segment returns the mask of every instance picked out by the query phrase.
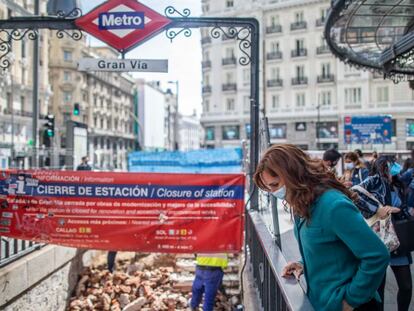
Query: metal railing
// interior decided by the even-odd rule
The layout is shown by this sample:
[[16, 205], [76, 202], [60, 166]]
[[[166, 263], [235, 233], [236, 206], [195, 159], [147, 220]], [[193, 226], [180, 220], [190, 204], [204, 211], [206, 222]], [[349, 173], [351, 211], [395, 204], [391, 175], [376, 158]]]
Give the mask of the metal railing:
[[246, 224], [247, 230], [246, 235], [251, 268], [258, 291], [262, 307], [264, 311], [283, 311], [287, 310], [294, 311], [312, 311], [314, 310], [305, 293], [295, 279], [286, 279], [281, 276], [281, 271], [287, 263], [281, 251], [274, 241], [259, 212], [248, 212], [246, 218]]
[[294, 77], [296, 78], [292, 78], [292, 85], [303, 85], [308, 84], [308, 78], [306, 77]]
[[307, 56], [307, 49], [303, 48], [304, 49], [296, 49], [291, 51], [291, 57], [303, 57]]
[[281, 53], [283, 52], [277, 51], [273, 51], [275, 52], [270, 52], [266, 54], [266, 59], [269, 60], [282, 59], [283, 54]]
[[237, 84], [235, 83], [225, 83], [227, 84], [222, 84], [222, 91], [237, 91]]
[[205, 69], [213, 67], [212, 66], [212, 64], [211, 60], [206, 60], [202, 62], [202, 68]]
[[291, 27], [290, 27], [292, 31], [302, 29], [306, 29], [307, 27], [307, 22], [303, 21], [299, 22], [291, 23]]
[[276, 33], [281, 33], [282, 31], [282, 26], [280, 25], [272, 25], [267, 27], [266, 28], [266, 32], [267, 34]]
[[0, 244], [0, 268], [34, 251], [39, 249], [46, 244], [42, 244], [30, 241], [21, 240], [10, 238], [4, 237], [0, 237], [1, 241]]
[[329, 54], [330, 52], [330, 50], [328, 46], [326, 45], [321, 46], [317, 47], [316, 52], [317, 55], [325, 54]]
[[278, 78], [276, 79], [271, 79], [267, 80], [267, 87], [282, 87], [283, 85], [283, 80]]
[[324, 75], [318, 75], [317, 79], [317, 83], [323, 83], [334, 82], [335, 80], [335, 76], [332, 74], [326, 74]]
[[223, 58], [222, 61], [222, 65], [236, 65], [237, 61], [238, 60], [234, 57], [231, 57], [227, 58]]

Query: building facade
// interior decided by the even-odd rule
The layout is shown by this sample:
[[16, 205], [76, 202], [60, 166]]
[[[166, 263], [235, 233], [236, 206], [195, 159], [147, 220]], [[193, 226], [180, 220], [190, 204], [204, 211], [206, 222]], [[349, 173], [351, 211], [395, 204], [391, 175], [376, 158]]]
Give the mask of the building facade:
[[202, 138], [203, 133], [199, 118], [197, 116], [195, 112], [192, 116], [187, 116], [181, 115], [179, 118], [179, 150], [184, 152], [194, 150], [200, 149]]
[[[23, 168], [28, 168], [31, 164], [31, 156], [33, 148], [33, 72], [33, 41], [28, 39], [26, 35], [22, 40], [11, 40], [11, 51], [6, 57], [10, 62], [10, 67], [0, 74], [0, 168], [14, 167]], [[39, 118], [43, 119], [47, 113], [47, 108], [49, 104], [51, 93], [49, 85], [48, 68], [49, 52], [48, 47], [49, 35], [49, 31], [43, 30], [39, 30]], [[21, 16], [33, 13], [33, 1], [19, 1], [11, 3], [5, 2], [0, 2], [0, 19], [6, 19], [12, 16]], [[40, 10], [42, 13], [46, 12], [46, 1], [40, 1]], [[41, 155], [45, 152], [41, 149], [37, 152]], [[41, 127], [42, 121], [40, 120], [39, 127]], [[1, 38], [5, 39], [3, 33]]]
[[[50, 79], [53, 93], [52, 104], [49, 110], [55, 117], [56, 131], [54, 142], [55, 149], [54, 156], [58, 155], [58, 159], [54, 161], [58, 167], [66, 166], [70, 170], [79, 163], [73, 163], [73, 167], [68, 167], [64, 160], [74, 152], [66, 148], [66, 129], [68, 121], [74, 121], [88, 125], [88, 155], [94, 168], [98, 170], [112, 170], [127, 171], [127, 155], [129, 151], [135, 150], [138, 141], [134, 129], [135, 93], [135, 80], [127, 74], [112, 72], [78, 72], [77, 67], [77, 61], [81, 58], [118, 58], [117, 52], [108, 47], [87, 47], [85, 40], [74, 42], [69, 38], [59, 39], [52, 37], [50, 41], [50, 49], [52, 57], [50, 59]], [[75, 105], [78, 110], [75, 114]]]
[[[395, 84], [373, 73], [355, 70], [336, 59], [330, 52], [323, 37], [324, 24], [330, 5], [329, 0], [309, 0], [305, 1], [293, 0], [258, 0], [254, 1], [240, 0], [203, 0], [203, 16], [248, 16], [257, 18], [261, 24], [260, 97], [261, 115], [268, 117], [271, 143], [293, 143], [305, 149], [326, 149], [330, 147], [336, 147], [342, 150], [360, 148], [374, 150], [399, 150], [412, 149], [414, 145], [414, 118], [412, 117], [413, 93], [406, 82]], [[249, 118], [250, 102], [250, 66], [240, 66], [238, 59], [242, 54], [236, 41], [228, 39], [224, 36], [218, 39], [210, 38], [209, 29], [202, 29], [203, 68], [203, 111], [201, 122], [205, 130], [205, 145], [209, 147], [222, 147], [240, 145], [242, 140], [249, 138], [250, 132]], [[378, 115], [392, 114], [393, 134], [392, 144], [384, 145], [345, 145], [344, 140], [344, 120], [345, 116]]]

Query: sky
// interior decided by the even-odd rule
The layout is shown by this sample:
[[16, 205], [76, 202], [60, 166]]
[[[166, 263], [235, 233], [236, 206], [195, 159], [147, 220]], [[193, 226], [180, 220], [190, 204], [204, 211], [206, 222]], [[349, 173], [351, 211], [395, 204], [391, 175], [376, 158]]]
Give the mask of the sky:
[[[182, 34], [175, 38], [172, 42], [166, 36], [164, 31], [157, 36], [140, 45], [126, 54], [125, 58], [152, 59], [168, 59], [169, 63], [169, 73], [133, 73], [133, 77], [142, 78], [148, 81], [156, 80], [161, 82], [162, 87], [165, 89], [169, 88], [175, 93], [176, 85], [168, 83], [168, 81], [179, 81], [179, 111], [185, 115], [192, 115], [195, 109], [200, 116], [201, 112], [201, 58], [200, 31], [193, 28], [191, 37], [186, 37]], [[186, 8], [191, 9], [191, 17], [196, 17], [201, 15], [201, 0], [141, 0], [140, 2], [163, 15], [166, 7], [171, 5], [181, 12]], [[80, 2], [84, 15], [95, 7], [106, 1], [103, 0], [81, 0]], [[88, 39], [91, 45], [105, 45], [101, 41], [94, 39]]]

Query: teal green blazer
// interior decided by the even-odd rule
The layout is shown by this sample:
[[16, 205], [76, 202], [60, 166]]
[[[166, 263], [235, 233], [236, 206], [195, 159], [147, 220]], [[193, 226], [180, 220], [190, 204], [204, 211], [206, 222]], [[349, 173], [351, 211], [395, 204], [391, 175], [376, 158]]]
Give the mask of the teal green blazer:
[[383, 278], [389, 263], [389, 253], [384, 244], [370, 228], [357, 208], [349, 198], [339, 191], [333, 190], [328, 190], [321, 195], [311, 207], [311, 217], [309, 221], [299, 218], [295, 218], [295, 235], [298, 242], [304, 268], [304, 273], [308, 287], [307, 295], [316, 311], [342, 311], [342, 301], [346, 300], [351, 306], [355, 308], [375, 298], [380, 300], [377, 290]]

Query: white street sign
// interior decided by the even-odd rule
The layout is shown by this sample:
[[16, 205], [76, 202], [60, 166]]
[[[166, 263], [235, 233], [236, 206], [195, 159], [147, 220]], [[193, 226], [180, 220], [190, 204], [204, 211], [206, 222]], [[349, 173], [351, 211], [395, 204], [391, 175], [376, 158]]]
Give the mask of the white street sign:
[[159, 60], [137, 59], [104, 59], [88, 58], [84, 58], [79, 60], [78, 67], [78, 71], [102, 71], [125, 72], [157, 72], [168, 73], [168, 60]]

